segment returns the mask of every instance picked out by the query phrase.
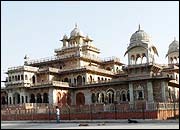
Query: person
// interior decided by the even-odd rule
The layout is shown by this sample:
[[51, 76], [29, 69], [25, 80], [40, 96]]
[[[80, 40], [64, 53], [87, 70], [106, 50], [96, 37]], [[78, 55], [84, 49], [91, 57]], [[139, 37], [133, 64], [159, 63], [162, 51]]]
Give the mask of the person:
[[58, 106], [56, 106], [56, 122], [59, 123], [60, 123], [60, 108], [59, 110]]

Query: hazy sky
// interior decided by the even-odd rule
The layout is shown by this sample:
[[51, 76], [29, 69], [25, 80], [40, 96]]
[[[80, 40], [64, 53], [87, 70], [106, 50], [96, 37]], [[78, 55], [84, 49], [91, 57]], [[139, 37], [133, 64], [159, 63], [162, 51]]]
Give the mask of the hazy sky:
[[138, 24], [141, 24], [141, 28], [152, 37], [153, 43], [158, 51], [160, 57], [156, 57], [156, 63], [167, 63], [167, 58], [165, 58], [166, 52], [167, 54], [169, 44], [174, 40], [174, 36], [179, 41], [179, 1], [146, 1], [142, 2], [134, 1], [119, 1], [115, 2], [105, 1], [92, 1], [84, 2], [80, 1], [76, 2], [69, 1], [65, 2], [55, 1], [49, 2], [51, 1], [10, 1], [8, 2], [1, 2], [1, 80], [5, 80], [6, 75], [3, 73], [10, 67], [23, 65], [25, 53], [32, 59], [39, 59], [45, 57], [49, 57], [54, 55], [54, 49], [62, 47], [62, 43], [59, 41], [65, 33], [69, 36], [76, 23], [77, 23], [79, 27], [84, 33], [89, 35], [94, 41], [94, 45], [101, 50], [100, 57], [104, 58], [114, 56], [119, 57], [123, 63], [127, 64], [127, 56], [124, 58], [124, 54], [127, 48], [131, 36], [138, 28]]

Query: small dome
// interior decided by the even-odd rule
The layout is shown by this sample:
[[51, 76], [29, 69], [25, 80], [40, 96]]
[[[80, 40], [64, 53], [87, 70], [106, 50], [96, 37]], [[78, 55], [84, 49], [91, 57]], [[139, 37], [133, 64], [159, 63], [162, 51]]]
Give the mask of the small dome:
[[169, 45], [168, 54], [167, 55], [173, 52], [179, 52], [179, 43], [175, 38], [174, 41]]
[[133, 34], [132, 35], [130, 39], [130, 43], [144, 42], [150, 42], [150, 36], [145, 32], [143, 32], [145, 31], [140, 29], [140, 24], [139, 27], [138, 31], [137, 31]]
[[77, 24], [76, 24], [74, 29], [71, 31], [70, 36], [71, 37], [79, 36], [83, 36], [83, 32], [77, 27]]
[[63, 39], [68, 39], [67, 35], [65, 35], [64, 34]]

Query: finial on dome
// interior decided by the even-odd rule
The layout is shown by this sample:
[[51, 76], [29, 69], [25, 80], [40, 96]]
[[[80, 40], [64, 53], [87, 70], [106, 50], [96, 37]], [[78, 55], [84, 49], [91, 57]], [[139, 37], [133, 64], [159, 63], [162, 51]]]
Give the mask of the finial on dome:
[[28, 57], [26, 53], [24, 59], [28, 59]]
[[140, 23], [139, 25], [138, 32], [140, 29]]
[[78, 27], [76, 22], [75, 24], [75, 28], [77, 28]]

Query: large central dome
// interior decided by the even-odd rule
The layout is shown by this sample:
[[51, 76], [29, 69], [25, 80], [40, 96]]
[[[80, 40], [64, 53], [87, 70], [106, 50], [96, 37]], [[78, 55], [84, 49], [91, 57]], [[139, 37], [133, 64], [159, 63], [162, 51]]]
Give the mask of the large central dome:
[[71, 31], [70, 36], [70, 37], [83, 36], [83, 32], [77, 27], [77, 24], [76, 24], [74, 29]]
[[133, 34], [132, 35], [130, 39], [130, 43], [134, 43], [141, 42], [145, 43], [150, 42], [150, 36], [145, 32], [143, 32], [145, 31], [140, 29], [140, 25], [139, 24], [139, 29]]

